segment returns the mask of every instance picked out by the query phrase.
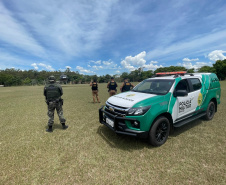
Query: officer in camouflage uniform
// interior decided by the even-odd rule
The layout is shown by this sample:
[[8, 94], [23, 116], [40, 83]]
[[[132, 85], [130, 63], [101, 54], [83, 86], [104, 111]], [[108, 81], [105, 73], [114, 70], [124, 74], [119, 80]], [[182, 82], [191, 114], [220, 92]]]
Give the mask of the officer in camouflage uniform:
[[48, 106], [48, 112], [47, 114], [49, 118], [48, 125], [48, 129], [46, 129], [47, 132], [51, 132], [53, 131], [52, 126], [54, 122], [54, 114], [56, 108], [56, 110], [61, 124], [63, 129], [67, 129], [68, 127], [65, 123], [66, 121], [63, 115], [63, 111], [62, 107], [63, 103], [63, 99], [61, 99], [62, 94], [63, 96], [63, 91], [61, 86], [55, 82], [55, 77], [53, 76], [51, 76], [47, 79], [49, 79], [49, 84], [47, 84], [44, 88], [44, 95], [46, 98], [46, 102]]

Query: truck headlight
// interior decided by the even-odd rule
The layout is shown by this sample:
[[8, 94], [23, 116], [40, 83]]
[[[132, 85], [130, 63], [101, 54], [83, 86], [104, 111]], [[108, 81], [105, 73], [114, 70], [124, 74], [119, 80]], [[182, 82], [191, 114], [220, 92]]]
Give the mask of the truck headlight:
[[145, 107], [140, 107], [134, 108], [130, 108], [127, 114], [128, 115], [130, 116], [135, 115], [135, 116], [138, 115], [144, 115], [151, 107], [152, 106], [147, 106]]

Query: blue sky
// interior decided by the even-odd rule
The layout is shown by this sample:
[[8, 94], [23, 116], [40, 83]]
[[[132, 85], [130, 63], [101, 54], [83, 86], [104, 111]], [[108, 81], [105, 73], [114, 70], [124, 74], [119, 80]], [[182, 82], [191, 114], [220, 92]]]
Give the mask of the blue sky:
[[160, 67], [166, 67], [171, 65], [182, 66], [196, 69], [204, 65], [211, 66], [217, 60], [221, 60], [226, 58], [226, 0], [220, 0], [147, 0], [65, 0], [0, 0], [0, 70], [11, 68], [26, 70], [33, 69], [38, 70], [59, 70], [63, 71], [67, 68], [80, 73], [91, 75], [120, 74], [123, 72], [129, 72], [141, 67], [145, 70], [154, 70]]

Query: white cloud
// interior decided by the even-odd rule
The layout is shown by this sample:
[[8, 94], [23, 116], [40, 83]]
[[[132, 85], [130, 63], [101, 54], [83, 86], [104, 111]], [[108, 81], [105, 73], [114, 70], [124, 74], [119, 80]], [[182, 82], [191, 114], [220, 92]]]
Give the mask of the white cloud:
[[29, 59], [25, 59], [17, 55], [9, 53], [8, 50], [0, 48], [0, 65], [2, 69], [11, 68], [11, 66], [16, 66], [16, 68], [20, 68], [25, 66], [27, 66], [25, 67], [30, 66], [31, 62]]
[[157, 66], [159, 65], [154, 65], [154, 64], [150, 62], [150, 64], [143, 65], [144, 68], [148, 70], [153, 70], [153, 71], [157, 69], [157, 68], [164, 67], [161, 65]]
[[155, 61], [151, 61], [150, 63], [154, 64], [159, 62]]
[[130, 71], [134, 71], [136, 68], [129, 63], [125, 60], [124, 59], [121, 63], [122, 66]]
[[146, 62], [147, 61], [143, 58], [146, 56], [146, 52], [144, 51], [142, 52], [137, 55], [133, 57], [131, 56], [127, 56], [125, 59], [125, 61], [134, 65], [141, 66], [145, 64]]
[[35, 70], [38, 70], [38, 67], [36, 63], [34, 63], [30, 65], [33, 66]]
[[66, 69], [59, 68], [58, 70], [62, 72], [66, 71], [64, 70]]
[[[80, 57], [94, 52], [103, 46], [103, 39], [105, 39], [109, 29], [109, 18], [111, 15], [111, 9], [117, 1], [111, 1], [101, 2], [97, 0], [93, 0], [89, 3], [85, 3], [81, 0], [76, 1], [70, 0], [62, 3], [62, 0], [49, 1], [41, 0], [34, 0], [32, 3], [26, 0], [13, 0], [7, 4], [10, 6], [4, 6], [5, 2], [0, 1], [0, 41], [5, 42], [7, 46], [12, 46], [23, 50], [30, 54], [35, 54], [33, 55], [38, 56], [44, 60], [57, 60], [59, 61], [73, 58], [74, 57]], [[100, 64], [97, 60], [96, 64]]]
[[[59, 0], [52, 1], [38, 0], [29, 1], [25, 0], [11, 0], [9, 1], [0, 1], [0, 47], [5, 47], [12, 51], [8, 53], [15, 58], [16, 55], [26, 55], [26, 57], [20, 57], [21, 62], [11, 62], [3, 61], [0, 67], [11, 66], [15, 66], [32, 65], [25, 60], [33, 58], [33, 61], [44, 61], [56, 68], [67, 65], [73, 65], [68, 61], [80, 61], [82, 58], [88, 61], [84, 64], [76, 64], [81, 65], [85, 68], [95, 71], [91, 66], [102, 66], [104, 70], [98, 72], [102, 73], [110, 72], [110, 69], [118, 70], [121, 66], [114, 66], [109, 60], [104, 63], [100, 60], [88, 63], [91, 56], [95, 60], [99, 59], [106, 60], [103, 56], [112, 56], [117, 63], [123, 67], [130, 70], [134, 70], [145, 65], [147, 69], [156, 67], [157, 61], [150, 60], [157, 60], [163, 62], [168, 61], [167, 65], [179, 58], [190, 56], [194, 58], [199, 57], [205, 53], [207, 54], [217, 48], [225, 50], [226, 46], [226, 34], [224, 16], [225, 18], [225, 11], [214, 3], [213, 9], [206, 14], [193, 14], [191, 8], [187, 8], [188, 2], [183, 2], [180, 6], [170, 1], [166, 3], [159, 4], [158, 8], [148, 13], [142, 13], [143, 5], [151, 5], [155, 6], [155, 0], [148, 3], [136, 3], [132, 6], [128, 3], [117, 0], [103, 1], [93, 0], [85, 4], [83, 0], [72, 1], [72, 0], [65, 1]], [[134, 47], [139, 48], [139, 42], [149, 48], [156, 48], [149, 53], [141, 52], [144, 56], [139, 58], [139, 52], [130, 56], [118, 61], [121, 56], [121, 52], [136, 51]], [[183, 14], [178, 11], [173, 15], [171, 10], [180, 10], [183, 9]], [[197, 29], [194, 29], [196, 23], [199, 23]], [[144, 32], [144, 30], [150, 30], [151, 27], [152, 32]], [[194, 65], [194, 59], [188, 59]], [[211, 57], [212, 60], [216, 60], [216, 57]], [[127, 34], [129, 29], [132, 34]], [[168, 10], [162, 7], [168, 6]], [[138, 31], [144, 34], [137, 34]], [[197, 3], [197, 8], [201, 5]], [[159, 16], [161, 20], [159, 25]], [[196, 18], [205, 18], [200, 20]], [[196, 21], [192, 21], [194, 17]], [[150, 24], [146, 24], [148, 20]]]
[[210, 66], [213, 64], [211, 63], [207, 62], [209, 63], [205, 62], [195, 62], [195, 64], [192, 64], [192, 62], [184, 62], [182, 63], [178, 63], [179, 66], [182, 66], [186, 68], [186, 69], [190, 69], [194, 68], [196, 70], [202, 67], [203, 66]]
[[71, 69], [71, 67], [69, 66], [65, 66], [66, 69], [69, 69], [67, 68]]
[[97, 60], [99, 61], [90, 61], [90, 62], [100, 65], [101, 64], [101, 60]]
[[103, 69], [103, 67], [101, 66], [95, 66], [97, 65], [91, 67], [96, 70]]
[[220, 50], [215, 50], [213, 51], [212, 52], [208, 54], [208, 58], [213, 61], [222, 60], [226, 59], [226, 56], [222, 54], [225, 53], [226, 53], [226, 51]]
[[54, 71], [54, 68], [53, 70], [52, 66], [41, 63], [38, 64], [38, 65], [43, 67], [47, 69], [48, 70]]
[[84, 67], [78, 66], [77, 65], [76, 69], [80, 70], [81, 73], [93, 73], [95, 72], [82, 68]]
[[178, 58], [178, 56], [182, 57], [184, 56], [197, 54], [195, 55], [203, 55], [203, 53], [207, 52], [212, 49], [216, 48], [216, 43], [220, 43], [217, 46], [221, 48], [225, 48], [226, 44], [226, 30], [222, 30], [220, 31], [215, 31], [205, 35], [199, 35], [195, 37], [188, 40], [181, 40], [180, 42], [174, 43], [164, 46], [156, 47], [156, 49], [147, 53], [147, 59], [153, 59], [158, 58], [158, 60], [161, 59], [161, 61], [166, 60], [168, 61], [173, 59]]
[[159, 62], [155, 61], [152, 61], [148, 64], [146, 64], [146, 60], [144, 59], [146, 56], [146, 52], [144, 51], [142, 52], [137, 55], [133, 57], [131, 56], [127, 56], [122, 62], [121, 60], [121, 64], [122, 66], [130, 71], [133, 71], [140, 67], [144, 68], [148, 70], [154, 70], [160, 67], [164, 67], [161, 65], [153, 65]]
[[213, 65], [211, 64], [208, 62], [209, 63], [203, 62], [196, 62], [195, 67], [195, 69], [200, 68], [203, 66], [208, 66]]
[[109, 60], [110, 61], [103, 61], [103, 64], [108, 66], [113, 64], [113, 62]]
[[199, 59], [198, 58], [194, 59], [184, 58], [183, 61], [185, 62], [198, 61]]
[[32, 66], [36, 69], [34, 70], [38, 70], [40, 66], [41, 67], [42, 67], [43, 70], [44, 68], [48, 70], [53, 71], [56, 69], [52, 68], [52, 66], [46, 64], [40, 63], [34, 63], [30, 65]]
[[102, 61], [101, 60], [97, 61], [89, 61], [96, 64], [104, 64], [102, 65], [96, 65], [90, 66], [92, 65], [86, 65], [91, 68], [91, 67], [95, 70], [101, 70], [101, 69], [105, 70], [116, 69], [120, 69], [120, 66], [119, 66], [112, 61], [110, 60], [106, 61]]
[[121, 60], [121, 65], [125, 68], [131, 71], [135, 70], [137, 68], [133, 66], [135, 66], [142, 67], [146, 62], [147, 61], [143, 58], [146, 56], [146, 52], [144, 51], [142, 52], [137, 55], [133, 57], [131, 56], [127, 56], [122, 62]]
[[25, 24], [21, 24], [20, 22], [16, 20], [11, 12], [6, 9], [2, 2], [0, 2], [0, 28], [1, 26], [0, 33], [0, 40], [1, 40], [9, 45], [28, 52], [33, 54], [37, 56], [41, 56], [45, 55], [45, 51], [39, 43], [33, 38], [32, 34], [27, 31], [25, 27]]

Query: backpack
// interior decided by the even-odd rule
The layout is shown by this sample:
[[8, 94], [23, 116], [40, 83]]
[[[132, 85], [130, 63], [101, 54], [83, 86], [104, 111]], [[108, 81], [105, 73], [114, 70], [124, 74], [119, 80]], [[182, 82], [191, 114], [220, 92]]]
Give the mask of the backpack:
[[60, 98], [61, 95], [60, 90], [58, 86], [54, 84], [49, 84], [49, 85], [45, 87], [46, 95], [47, 100], [55, 100], [59, 98]]
[[117, 85], [116, 82], [110, 82], [109, 86], [109, 90], [116, 90]]
[[131, 83], [129, 82], [125, 82], [123, 87], [122, 92], [124, 92], [129, 91], [131, 87]]
[[98, 90], [98, 86], [96, 82], [92, 82], [92, 90]]

